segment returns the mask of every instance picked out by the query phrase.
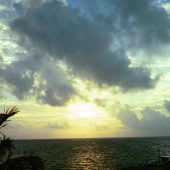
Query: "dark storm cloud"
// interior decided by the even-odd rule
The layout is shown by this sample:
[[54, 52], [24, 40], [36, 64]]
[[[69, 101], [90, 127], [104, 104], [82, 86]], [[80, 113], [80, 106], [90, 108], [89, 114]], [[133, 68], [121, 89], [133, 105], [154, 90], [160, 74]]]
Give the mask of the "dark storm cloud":
[[120, 0], [116, 0], [112, 2], [114, 3], [112, 4], [116, 6], [116, 9], [119, 13], [120, 18], [119, 25], [128, 38], [128, 43], [130, 46], [130, 48], [135, 48], [133, 47], [142, 48], [145, 50], [155, 51], [158, 47], [161, 48], [161, 45], [164, 45], [170, 42], [170, 21], [169, 14], [165, 11], [166, 10], [159, 5], [161, 4], [155, 3], [158, 1], [152, 0], [126, 0], [118, 1]]
[[24, 62], [26, 61], [21, 61], [19, 62], [15, 62], [14, 64], [10, 65], [10, 67], [8, 66], [3, 69], [1, 67], [0, 72], [1, 79], [2, 77], [8, 84], [12, 85], [12, 89], [14, 94], [19, 98], [22, 99], [24, 97], [25, 93], [29, 92], [29, 91], [31, 88], [34, 81], [33, 76], [31, 71], [28, 75], [28, 71], [27, 68], [23, 68], [28, 65]]
[[[96, 0], [91, 1], [89, 0], [83, 1], [79, 0], [75, 0], [70, 2], [71, 5], [75, 7], [80, 8], [88, 11], [88, 15], [92, 18], [96, 19], [97, 17], [101, 19], [105, 19], [105, 21], [113, 23], [114, 31], [113, 39], [125, 48], [132, 49], [137, 48], [137, 50], [141, 49], [146, 50], [151, 52], [155, 52], [159, 51], [162, 45], [169, 43], [170, 37], [170, 30], [169, 32], [170, 24], [170, 20], [169, 15], [157, 0], [117, 0], [106, 0], [108, 1], [101, 0], [100, 3]], [[159, 47], [159, 50], [156, 48]]]
[[143, 109], [140, 113], [141, 113], [142, 117], [143, 118], [139, 119], [134, 111], [127, 107], [119, 112], [118, 117], [122, 122], [125, 126], [127, 128], [134, 129], [143, 135], [169, 135], [170, 121], [170, 117], [168, 117], [164, 115], [160, 112], [148, 107]]
[[64, 105], [72, 96], [76, 94], [76, 92], [72, 85], [72, 80], [66, 76], [66, 75], [62, 70], [52, 63], [46, 62], [45, 67], [47, 68], [42, 71], [41, 70], [41, 75], [46, 81], [45, 87], [41, 89], [44, 90], [45, 90], [45, 95], [40, 95], [39, 94], [38, 99], [45, 103], [47, 103], [53, 106], [58, 105]]
[[[53, 56], [59, 59], [65, 60], [75, 75], [82, 76], [86, 78], [92, 79], [101, 84], [105, 83], [109, 85], [116, 85], [125, 90], [153, 88], [158, 78], [152, 79], [150, 71], [146, 68], [142, 67], [129, 67], [130, 62], [126, 54], [130, 47], [142, 46], [144, 48], [148, 48], [148, 46], [153, 46], [153, 43], [159, 44], [169, 42], [168, 26], [169, 19], [166, 12], [160, 7], [153, 5], [152, 1], [133, 1], [126, 0], [120, 1], [115, 0], [113, 1], [107, 1], [106, 9], [101, 11], [100, 4], [102, 2], [96, 1], [89, 3], [91, 1], [86, 1], [86, 8], [79, 9], [70, 5], [66, 6], [62, 2], [54, 1], [45, 3], [36, 8], [29, 9], [25, 15], [12, 22], [12, 29], [13, 29], [23, 36], [28, 36], [36, 46], [45, 50]], [[106, 12], [108, 7], [110, 13]], [[122, 38], [127, 40], [122, 42]], [[160, 24], [159, 21], [161, 21], [164, 25]], [[81, 1], [83, 5], [85, 1]], [[162, 33], [161, 29], [160, 25], [162, 25]], [[93, 7], [89, 5], [94, 5], [94, 9]]]
[[170, 0], [159, 0], [163, 3], [170, 3]]
[[44, 57], [40, 54], [35, 55], [35, 52], [34, 55], [22, 59], [13, 63], [12, 64], [0, 69], [0, 76], [6, 83], [10, 84], [13, 92], [19, 99], [23, 99], [28, 96], [32, 95], [36, 96], [37, 100], [41, 102], [49, 104], [53, 106], [60, 105], [64, 105], [75, 92], [71, 84], [71, 80], [67, 79], [64, 73], [60, 68], [53, 64], [53, 62], [49, 60], [49, 58]]
[[170, 111], [170, 101], [166, 100], [164, 102], [164, 106], [169, 113]]
[[[29, 54], [14, 62], [11, 65], [0, 68], [0, 77], [12, 87], [13, 92], [18, 98], [22, 99], [26, 97], [30, 94], [34, 94], [39, 101], [53, 105], [62, 105], [69, 100], [72, 95], [76, 94], [71, 81], [68, 77], [57, 65], [57, 61], [61, 60], [67, 63], [68, 67], [72, 70], [71, 74], [92, 80], [100, 84], [114, 85], [121, 87], [124, 91], [139, 89], [144, 89], [153, 88], [159, 77], [151, 78], [151, 73], [149, 69], [144, 67], [131, 67], [129, 58], [127, 56], [128, 51], [139, 50], [155, 53], [165, 45], [169, 43], [170, 36], [169, 35], [170, 25], [168, 13], [154, 0], [111, 0], [103, 1], [93, 0], [79, 1], [81, 0], [68, 1], [67, 5], [56, 0], [46, 1], [44, 4], [42, 0], [32, 1], [25, 1], [21, 4], [15, 4], [15, 7], [18, 12], [19, 17], [11, 23], [11, 29], [16, 31], [19, 35], [21, 39], [21, 44], [26, 47]], [[31, 42], [31, 46], [35, 47], [33, 52], [27, 44], [27, 36]], [[40, 77], [39, 84], [35, 86], [37, 75]]]

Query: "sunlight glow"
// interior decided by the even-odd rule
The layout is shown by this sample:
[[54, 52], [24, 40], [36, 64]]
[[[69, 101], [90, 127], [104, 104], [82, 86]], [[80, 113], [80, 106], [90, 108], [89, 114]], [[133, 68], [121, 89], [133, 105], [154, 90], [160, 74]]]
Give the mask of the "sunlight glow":
[[71, 111], [70, 117], [71, 119], [82, 118], [95, 118], [104, 117], [105, 114], [103, 110], [98, 107], [93, 103], [89, 103], [77, 102], [78, 103], [71, 104], [69, 107], [70, 113]]

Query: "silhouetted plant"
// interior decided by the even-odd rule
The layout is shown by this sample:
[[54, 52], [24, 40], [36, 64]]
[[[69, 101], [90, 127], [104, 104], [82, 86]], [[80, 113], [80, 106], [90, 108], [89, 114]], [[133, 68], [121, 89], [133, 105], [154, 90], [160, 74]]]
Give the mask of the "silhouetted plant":
[[44, 168], [44, 164], [42, 160], [39, 156], [31, 156], [33, 155], [27, 156], [15, 156], [15, 147], [12, 139], [8, 137], [6, 137], [4, 133], [1, 130], [4, 127], [8, 125], [6, 124], [10, 117], [15, 115], [16, 114], [20, 111], [15, 105], [14, 107], [6, 109], [3, 113], [0, 113], [0, 152], [0, 170], [43, 170]]
[[[11, 158], [15, 151], [15, 147], [14, 146], [13, 141], [12, 139], [8, 137], [8, 139], [2, 132], [1, 130], [0, 132], [1, 135], [0, 140], [0, 163], [3, 164], [8, 160]], [[0, 113], [0, 129], [1, 129], [7, 125], [6, 123], [9, 119], [12, 116], [18, 113], [19, 111], [19, 109], [18, 108], [14, 106], [14, 107], [6, 109], [3, 113]]]
[[0, 157], [1, 163], [4, 163], [8, 160], [14, 155], [15, 151], [15, 147], [13, 143], [13, 139], [12, 141], [11, 139], [4, 136], [0, 141]]
[[3, 126], [7, 126], [3, 124], [6, 123], [7, 120], [12, 116], [16, 114], [20, 111], [15, 105], [14, 107], [6, 109], [5, 111], [4, 109], [4, 113], [0, 113], [0, 128], [5, 127]]

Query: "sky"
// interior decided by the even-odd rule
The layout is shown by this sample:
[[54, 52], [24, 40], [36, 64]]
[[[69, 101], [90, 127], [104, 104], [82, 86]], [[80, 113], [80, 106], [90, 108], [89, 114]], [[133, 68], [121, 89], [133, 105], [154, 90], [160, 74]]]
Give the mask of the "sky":
[[164, 0], [66, 0], [0, 0], [0, 109], [2, 113], [5, 107], [18, 106], [21, 112], [11, 118], [3, 132], [15, 139], [35, 139], [58, 138], [85, 138], [108, 137], [133, 137], [156, 136], [170, 136], [170, 120], [170, 0]]

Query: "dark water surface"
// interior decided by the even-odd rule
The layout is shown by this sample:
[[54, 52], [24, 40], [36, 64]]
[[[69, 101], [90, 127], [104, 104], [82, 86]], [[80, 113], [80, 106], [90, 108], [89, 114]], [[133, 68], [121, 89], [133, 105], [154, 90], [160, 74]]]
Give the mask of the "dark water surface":
[[40, 155], [43, 159], [45, 163], [47, 170], [73, 169], [82, 170], [80, 169], [91, 170], [114, 170], [118, 167], [122, 167], [141, 164], [144, 164], [146, 161], [155, 159], [157, 155], [155, 147], [160, 146], [165, 147], [170, 146], [170, 137], [163, 137], [159, 138], [120, 138], [98, 139], [68, 139], [46, 140], [21, 140], [15, 141], [15, 146], [16, 144], [18, 154], [36, 154]]

